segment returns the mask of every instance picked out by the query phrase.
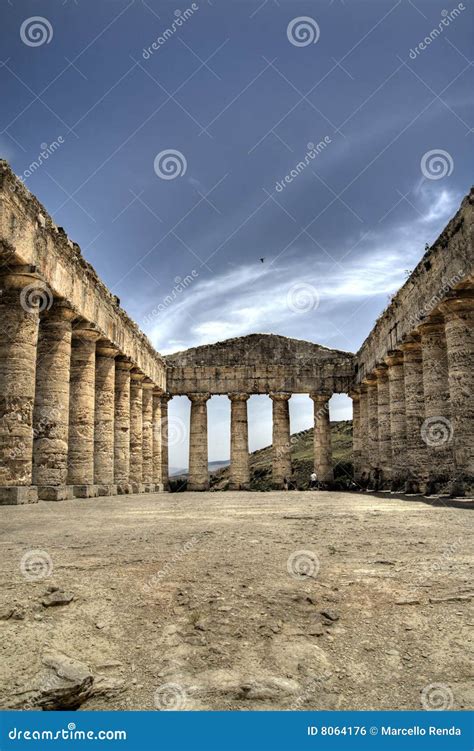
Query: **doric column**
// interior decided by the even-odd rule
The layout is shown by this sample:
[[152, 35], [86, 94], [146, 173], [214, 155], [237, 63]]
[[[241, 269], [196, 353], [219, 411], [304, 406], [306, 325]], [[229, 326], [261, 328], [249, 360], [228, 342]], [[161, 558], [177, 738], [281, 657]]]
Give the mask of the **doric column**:
[[188, 490], [199, 491], [209, 489], [208, 454], [207, 419], [207, 401], [210, 397], [210, 394], [192, 394], [188, 396], [191, 401], [190, 426], [189, 455], [189, 469]]
[[352, 428], [353, 448], [352, 452], [353, 460], [353, 472], [354, 480], [358, 482], [362, 473], [361, 462], [361, 441], [360, 418], [360, 391], [358, 387], [351, 390], [349, 394], [352, 400]]
[[143, 381], [145, 377], [142, 373], [135, 369], [131, 373], [130, 396], [130, 479], [132, 486], [132, 492], [137, 493], [144, 492], [143, 477], [143, 459], [142, 448], [143, 426]]
[[462, 492], [464, 483], [474, 485], [474, 300], [471, 290], [457, 292], [456, 296], [446, 301], [440, 306], [444, 317], [448, 367], [448, 379], [450, 399], [454, 454], [455, 473], [452, 493]]
[[428, 494], [441, 490], [448, 491], [454, 472], [454, 460], [452, 440], [451, 410], [448, 377], [448, 363], [444, 319], [438, 315], [417, 328], [421, 336], [424, 405], [425, 403], [425, 418], [421, 431], [421, 436], [426, 446], [427, 471], [426, 476]]
[[395, 491], [403, 489], [406, 481], [406, 431], [405, 398], [403, 362], [403, 353], [399, 351], [391, 351], [385, 359], [388, 369], [390, 408], [390, 429], [391, 435], [392, 469], [391, 488]]
[[143, 382], [143, 394], [142, 411], [143, 419], [142, 442], [142, 454], [143, 458], [142, 471], [142, 478], [144, 485], [144, 491], [149, 492], [154, 491], [153, 478], [153, 390], [155, 386], [151, 380], [145, 379]]
[[94, 456], [94, 482], [97, 486], [99, 496], [116, 495], [118, 486], [114, 483], [114, 423], [115, 401], [115, 358], [118, 353], [118, 349], [106, 341], [102, 340], [96, 344], [95, 415]]
[[370, 487], [374, 487], [376, 483], [375, 470], [379, 469], [379, 447], [378, 424], [378, 399], [377, 378], [375, 374], [371, 374], [364, 379], [364, 383], [367, 388], [368, 410], [368, 454], [371, 477]]
[[334, 478], [333, 474], [330, 421], [329, 416], [329, 394], [309, 394], [314, 403], [314, 432], [313, 436], [314, 450], [314, 468], [319, 482], [326, 483], [332, 482]]
[[99, 334], [92, 324], [85, 322], [73, 327], [72, 332], [72, 338], [70, 386], [68, 466], [68, 484], [73, 486], [74, 496], [82, 498], [93, 497], [97, 496], [97, 489], [94, 483], [94, 422], [95, 400], [95, 372], [96, 344]]
[[359, 388], [360, 390], [360, 404], [359, 408], [360, 430], [361, 439], [360, 444], [360, 456], [361, 478], [363, 473], [367, 478], [370, 468], [368, 446], [368, 401], [367, 386], [362, 383]]
[[68, 303], [57, 300], [53, 306], [40, 320], [36, 374], [36, 390], [34, 415], [33, 474], [33, 485], [37, 486], [39, 498], [49, 501], [58, 501], [73, 498], [72, 486], [67, 485], [68, 471], [69, 405], [72, 325], [75, 315]]
[[41, 287], [41, 282], [36, 274], [31, 272], [32, 267], [0, 268], [0, 476], [0, 504], [14, 504], [34, 502], [38, 499], [36, 489], [32, 484], [33, 429], [33, 412], [35, 393], [35, 377], [39, 316], [42, 301], [33, 293], [37, 286]]
[[168, 402], [173, 398], [171, 394], [166, 392], [161, 395], [161, 434], [162, 450], [161, 461], [163, 490], [169, 490], [169, 443]]
[[269, 393], [273, 403], [272, 412], [273, 417], [272, 440], [272, 483], [275, 488], [283, 488], [285, 480], [289, 481], [292, 473], [291, 456], [291, 440], [290, 431], [289, 400], [292, 394], [280, 392]]
[[388, 372], [388, 367], [384, 364], [379, 364], [374, 370], [377, 380], [377, 403], [378, 425], [378, 454], [379, 468], [382, 474], [379, 480], [379, 487], [382, 488], [390, 487], [392, 474], [391, 428], [390, 425], [390, 406]]
[[132, 362], [125, 357], [121, 356], [115, 359], [115, 399], [114, 422], [114, 480], [119, 494], [130, 493], [132, 489], [130, 481], [130, 371], [133, 366]]
[[153, 440], [153, 478], [154, 490], [158, 492], [163, 490], [162, 463], [162, 391], [156, 387], [153, 389], [153, 422], [152, 426]]
[[250, 485], [249, 457], [248, 442], [248, 427], [247, 404], [249, 395], [245, 393], [232, 393], [228, 395], [231, 402], [231, 432], [230, 455], [230, 475], [229, 490], [248, 490]]
[[423, 369], [420, 337], [415, 335], [400, 345], [404, 358], [404, 376], [406, 427], [406, 453], [407, 479], [405, 487], [405, 493], [416, 493], [425, 489], [426, 447], [422, 439], [421, 433], [425, 415], [423, 384]]

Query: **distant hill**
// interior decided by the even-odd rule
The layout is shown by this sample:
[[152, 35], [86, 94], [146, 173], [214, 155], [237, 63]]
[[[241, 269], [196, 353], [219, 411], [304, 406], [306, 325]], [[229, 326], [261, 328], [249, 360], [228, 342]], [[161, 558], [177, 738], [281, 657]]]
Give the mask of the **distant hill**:
[[[352, 477], [352, 421], [331, 422], [331, 434], [335, 481], [342, 486], [347, 485]], [[291, 451], [292, 465], [299, 490], [309, 487], [309, 477], [313, 468], [313, 428], [292, 435], [292, 444]], [[250, 454], [251, 490], [271, 490], [272, 447], [268, 446]], [[210, 466], [210, 484], [212, 490], [225, 490], [228, 486], [230, 469], [227, 462], [212, 462]], [[184, 474], [177, 478], [172, 478], [172, 490], [185, 490], [186, 478]], [[213, 464], [227, 465], [216, 469]]]

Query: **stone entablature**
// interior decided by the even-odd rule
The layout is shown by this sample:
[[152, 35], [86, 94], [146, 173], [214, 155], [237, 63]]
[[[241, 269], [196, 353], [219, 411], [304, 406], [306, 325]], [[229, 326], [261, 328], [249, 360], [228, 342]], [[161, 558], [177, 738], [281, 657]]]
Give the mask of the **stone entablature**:
[[42, 206], [15, 175], [4, 160], [0, 160], [0, 263], [7, 262], [9, 266], [18, 265], [34, 267], [41, 281], [45, 283], [54, 297], [66, 299], [78, 316], [95, 324], [102, 337], [115, 345], [122, 354], [130, 358], [142, 372], [161, 388], [165, 388], [165, 368], [161, 356], [155, 351], [147, 338], [119, 305], [118, 298], [111, 293], [97, 275], [94, 269], [83, 257], [79, 246], [70, 240], [62, 228], [58, 228]]

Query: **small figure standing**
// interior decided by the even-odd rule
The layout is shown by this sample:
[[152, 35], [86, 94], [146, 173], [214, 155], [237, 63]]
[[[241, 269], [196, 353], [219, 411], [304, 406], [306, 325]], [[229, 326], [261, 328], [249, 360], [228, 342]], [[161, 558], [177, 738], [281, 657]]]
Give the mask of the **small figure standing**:
[[288, 489], [288, 480], [285, 476], [283, 479], [283, 488], [286, 492]]
[[310, 476], [310, 489], [317, 489], [317, 475], [314, 469]]

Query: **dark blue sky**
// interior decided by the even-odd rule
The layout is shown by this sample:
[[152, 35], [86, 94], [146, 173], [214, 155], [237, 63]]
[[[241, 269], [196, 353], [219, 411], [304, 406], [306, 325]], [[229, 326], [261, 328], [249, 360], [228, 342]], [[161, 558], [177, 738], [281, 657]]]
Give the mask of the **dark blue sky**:
[[[62, 139], [58, 149], [24, 182], [82, 249], [84, 254], [159, 350], [165, 352], [257, 331], [272, 332], [355, 351], [392, 295], [448, 220], [472, 183], [474, 11], [472, 1], [404, 0], [214, 0], [181, 4], [136, 0], [3, 0], [1, 14], [1, 81], [0, 150], [21, 176], [46, 145]], [[212, 459], [227, 454], [227, 404], [218, 398], [209, 409], [218, 440], [210, 442]], [[178, 151], [183, 175], [163, 180], [154, 168], [156, 155], [167, 150]], [[252, 448], [269, 440], [266, 403], [251, 409]], [[306, 158], [309, 144], [325, 140], [325, 148], [280, 191], [274, 188]], [[306, 16], [316, 43], [295, 44], [308, 38], [287, 33], [290, 22]], [[296, 397], [292, 413], [293, 429], [307, 426], [312, 406]], [[28, 28], [27, 20], [37, 15], [45, 19], [37, 37]], [[424, 155], [442, 150], [441, 161], [420, 166]], [[346, 399], [335, 400], [333, 416], [346, 415]], [[166, 41], [149, 55], [142, 53], [168, 30]], [[175, 463], [184, 463], [185, 446], [177, 450]], [[185, 415], [179, 401], [172, 405], [177, 417]], [[431, 33], [431, 44], [418, 48]]]

